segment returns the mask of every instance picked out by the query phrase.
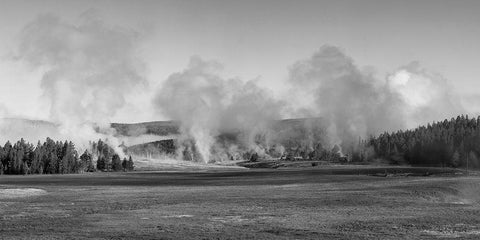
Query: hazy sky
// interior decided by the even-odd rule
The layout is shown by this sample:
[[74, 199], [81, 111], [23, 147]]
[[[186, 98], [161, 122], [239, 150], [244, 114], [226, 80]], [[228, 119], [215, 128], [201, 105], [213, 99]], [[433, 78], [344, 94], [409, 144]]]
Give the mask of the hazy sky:
[[[480, 1], [451, 0], [395, 1], [382, 0], [324, 1], [288, 1], [274, 0], [252, 1], [203, 0], [189, 1], [86, 1], [42, 1], [0, 0], [0, 101], [9, 111], [29, 117], [49, 118], [38, 106], [41, 93], [38, 89], [40, 75], [38, 71], [29, 72], [24, 66], [11, 60], [10, 53], [15, 48], [19, 32], [40, 14], [50, 13], [74, 24], [85, 11], [95, 11], [109, 24], [133, 29], [139, 33], [141, 57], [147, 68], [147, 79], [152, 90], [172, 73], [182, 71], [192, 55], [198, 55], [205, 59], [213, 59], [225, 65], [225, 75], [245, 79], [259, 78], [260, 85], [266, 86], [279, 96], [286, 91], [285, 82], [290, 66], [297, 61], [309, 57], [325, 43], [340, 47], [362, 67], [373, 67], [380, 78], [413, 61], [418, 61], [428, 70], [443, 75], [460, 94], [464, 96], [469, 108], [475, 108], [478, 102], [480, 63], [478, 59], [480, 52]], [[149, 92], [137, 97], [129, 97], [130, 104], [111, 120], [117, 121], [145, 121], [158, 117], [148, 111]]]

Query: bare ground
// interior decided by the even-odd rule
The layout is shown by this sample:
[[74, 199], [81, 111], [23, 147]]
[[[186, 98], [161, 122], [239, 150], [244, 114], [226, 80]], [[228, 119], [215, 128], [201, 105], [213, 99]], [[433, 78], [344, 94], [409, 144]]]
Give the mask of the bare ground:
[[[406, 177], [402, 176], [382, 177], [368, 176], [354, 169], [349, 172], [344, 169], [291, 169], [287, 170], [221, 170], [200, 172], [168, 172], [100, 173], [76, 175], [10, 176], [0, 176], [0, 239], [201, 239], [432, 239], [444, 238], [480, 239], [480, 177], [448, 174], [443, 174], [426, 177]], [[379, 173], [385, 169], [377, 169]]]

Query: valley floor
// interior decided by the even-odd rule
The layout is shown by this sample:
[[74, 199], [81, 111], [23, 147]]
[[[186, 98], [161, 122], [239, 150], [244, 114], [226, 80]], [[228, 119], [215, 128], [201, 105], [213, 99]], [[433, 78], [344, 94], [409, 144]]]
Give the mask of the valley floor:
[[480, 176], [469, 175], [440, 174], [427, 177], [407, 177], [403, 176], [381, 177], [370, 176], [354, 170], [319, 169], [257, 170], [220, 170], [197, 172], [147, 172], [20, 176], [0, 176], [0, 239], [251, 239], [391, 239], [480, 238]]

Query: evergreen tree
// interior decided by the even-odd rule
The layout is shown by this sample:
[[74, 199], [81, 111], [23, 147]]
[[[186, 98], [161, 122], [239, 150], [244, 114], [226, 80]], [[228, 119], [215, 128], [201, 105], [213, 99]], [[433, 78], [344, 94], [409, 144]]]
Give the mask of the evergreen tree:
[[98, 168], [96, 169], [100, 171], [104, 171], [106, 170], [105, 166], [106, 168], [105, 164], [106, 166], [105, 158], [103, 156], [99, 156], [97, 160], [96, 167]]
[[83, 154], [80, 157], [80, 165], [79, 170], [83, 172], [91, 172], [95, 171], [95, 167], [93, 165], [92, 156], [86, 149]]
[[460, 166], [460, 153], [459, 155], [458, 151], [456, 151], [453, 153], [452, 160], [452, 165], [453, 167], [457, 167]]
[[127, 169], [128, 162], [126, 157], [125, 156], [122, 162], [122, 167], [123, 171], [126, 171]]
[[[415, 165], [452, 166], [455, 167], [465, 167], [467, 163], [467, 159], [475, 159], [470, 163], [471, 167], [480, 167], [480, 163], [476, 156], [480, 153], [480, 122], [480, 117], [476, 118], [461, 115], [449, 120], [445, 119], [444, 121], [436, 122], [410, 130], [391, 133], [385, 133], [370, 140], [366, 147], [373, 147], [376, 157], [393, 160], [397, 156], [401, 156], [407, 163]], [[471, 157], [472, 153], [476, 157]]]
[[129, 171], [133, 171], [134, 169], [134, 164], [133, 160], [131, 156], [129, 156], [129, 160], [128, 160], [126, 169]]
[[114, 154], [112, 158], [112, 170], [115, 171], [121, 171], [123, 170], [121, 160], [118, 154]]
[[56, 153], [54, 152], [50, 152], [49, 155], [49, 159], [50, 159], [49, 163], [47, 167], [46, 173], [50, 174], [54, 174], [58, 173], [58, 163], [59, 161]]
[[43, 147], [40, 142], [41, 141], [38, 141], [37, 146], [33, 152], [33, 158], [31, 168], [31, 173], [35, 174], [39, 174], [43, 173], [41, 170], [43, 154]]
[[[85, 151], [80, 160], [74, 144], [70, 141], [60, 142], [56, 142], [48, 137], [43, 144], [39, 141], [36, 146], [29, 143], [22, 139], [18, 141], [13, 145], [7, 140], [4, 146], [0, 146], [0, 174], [56, 174], [60, 173], [64, 174], [71, 173], [75, 173], [81, 171], [95, 171], [92, 154], [87, 151]], [[115, 171], [121, 171], [123, 168], [120, 158], [109, 145], [99, 139], [99, 144], [96, 145], [96, 148], [90, 148], [98, 153], [97, 168], [108, 171], [113, 167]], [[115, 164], [108, 165], [114, 157]]]

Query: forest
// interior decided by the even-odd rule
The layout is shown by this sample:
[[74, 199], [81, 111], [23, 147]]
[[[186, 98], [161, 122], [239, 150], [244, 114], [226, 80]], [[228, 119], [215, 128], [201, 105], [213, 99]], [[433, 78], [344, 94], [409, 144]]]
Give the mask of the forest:
[[[22, 139], [13, 144], [7, 141], [4, 146], [0, 146], [0, 174], [63, 174], [102, 171], [131, 171], [135, 168], [132, 157], [121, 159], [108, 144], [100, 140], [90, 143], [90, 149], [86, 150], [79, 156], [74, 144], [70, 141], [61, 142], [47, 138], [45, 142], [38, 142], [36, 146]], [[94, 165], [94, 159], [96, 159], [96, 164]]]
[[434, 122], [425, 126], [421, 126], [411, 130], [393, 132], [381, 134], [380, 136], [371, 138], [368, 142], [367, 147], [373, 147], [376, 157], [387, 159], [394, 164], [409, 164], [414, 165], [437, 166], [459, 167], [466, 168], [470, 167], [475, 168], [480, 167], [479, 161], [480, 147], [480, 116], [476, 118], [469, 118], [468, 115], [462, 115], [455, 118], [438, 122]]

